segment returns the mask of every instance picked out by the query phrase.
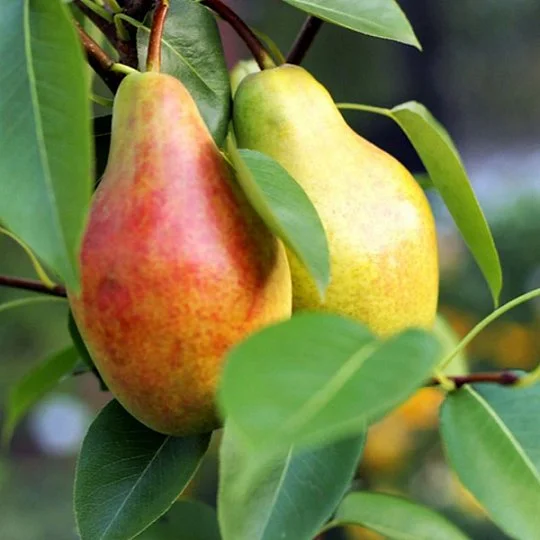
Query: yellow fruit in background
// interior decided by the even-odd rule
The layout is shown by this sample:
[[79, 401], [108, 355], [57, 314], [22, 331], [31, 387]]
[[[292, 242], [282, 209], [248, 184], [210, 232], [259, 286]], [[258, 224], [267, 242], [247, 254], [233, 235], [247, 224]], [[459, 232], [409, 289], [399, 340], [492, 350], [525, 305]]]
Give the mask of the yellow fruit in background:
[[365, 528], [357, 526], [348, 526], [344, 528], [344, 529], [347, 540], [385, 540], [385, 537], [375, 532]]
[[388, 473], [397, 471], [406, 459], [407, 455], [414, 446], [414, 442], [409, 428], [397, 414], [391, 414], [378, 423], [371, 426], [369, 430], [361, 464], [365, 467], [372, 471]]
[[440, 390], [436, 388], [422, 388], [406, 402], [397, 409], [393, 414], [401, 420], [409, 429], [416, 430], [434, 429], [437, 425], [439, 408], [444, 399], [444, 393]]
[[454, 473], [450, 473], [450, 484], [449, 488], [452, 493], [452, 498], [455, 505], [468, 514], [478, 519], [487, 519], [488, 516], [486, 511], [480, 504], [471, 492], [465, 487]]
[[498, 331], [498, 337], [494, 343], [493, 357], [496, 364], [502, 368], [518, 368], [529, 369], [537, 366], [536, 339], [534, 333], [524, 325], [516, 323], [506, 323], [499, 326]]

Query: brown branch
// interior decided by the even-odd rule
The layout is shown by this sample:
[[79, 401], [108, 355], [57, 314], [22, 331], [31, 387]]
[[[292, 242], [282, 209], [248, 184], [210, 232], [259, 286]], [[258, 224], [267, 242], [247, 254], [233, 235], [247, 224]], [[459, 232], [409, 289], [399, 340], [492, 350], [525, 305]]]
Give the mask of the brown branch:
[[104, 19], [90, 9], [79, 0], [73, 0], [73, 2], [77, 7], [105, 36], [112, 45], [115, 46], [117, 38], [116, 35], [116, 29], [115, 24]]
[[309, 16], [304, 23], [290, 51], [287, 56], [287, 63], [292, 64], [300, 65], [309, 49], [312, 45], [323, 23], [321, 19], [313, 16]]
[[263, 44], [255, 34], [243, 20], [230, 8], [220, 0], [201, 0], [201, 4], [205, 5], [213, 11], [233, 28], [237, 34], [244, 42], [247, 46], [261, 69], [267, 69], [276, 66], [270, 54], [265, 48]]
[[169, 0], [160, 0], [153, 17], [148, 49], [146, 67], [148, 71], [152, 71], [159, 72], [161, 67], [161, 46], [165, 22], [169, 7]]
[[112, 71], [111, 69], [115, 62], [108, 55], [84, 30], [79, 23], [75, 22], [78, 33], [86, 53], [89, 64], [92, 68], [105, 83], [114, 95], [125, 74]]
[[[138, 61], [136, 37], [137, 29], [130, 25], [127, 26], [129, 40], [123, 40], [119, 38], [114, 22], [109, 22], [98, 15], [86, 6], [79, 0], [72, 0], [78, 9], [102, 32], [110, 43], [119, 52], [119, 62], [134, 68], [138, 68]], [[151, 11], [155, 5], [155, 0], [125, 0], [122, 3], [122, 13], [139, 21], [143, 20], [147, 13]]]
[[[460, 388], [466, 384], [485, 383], [490, 383], [505, 386], [511, 386], [516, 384], [520, 380], [520, 376], [515, 373], [508, 371], [503, 371], [499, 372], [493, 372], [479, 373], [456, 376], [448, 376], [448, 379], [452, 381], [456, 386], [456, 388]], [[441, 383], [437, 377], [434, 377], [429, 381], [428, 386], [437, 386]]]
[[56, 285], [51, 288], [48, 287], [39, 281], [15, 277], [9, 276], [4, 276], [0, 275], [0, 286], [4, 286], [19, 289], [60, 297], [67, 297], [66, 289], [61, 285]]

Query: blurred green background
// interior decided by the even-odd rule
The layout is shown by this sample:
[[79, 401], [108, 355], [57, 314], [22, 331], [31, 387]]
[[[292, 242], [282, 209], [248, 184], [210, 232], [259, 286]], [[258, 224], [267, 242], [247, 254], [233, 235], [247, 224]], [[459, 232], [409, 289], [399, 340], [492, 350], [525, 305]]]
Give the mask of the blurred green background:
[[[420, 100], [441, 120], [455, 139], [494, 234], [502, 261], [505, 281], [503, 302], [540, 285], [540, 38], [538, 32], [540, 5], [536, 0], [462, 0], [453, 3], [440, 0], [401, 0], [401, 5], [410, 18], [424, 47], [423, 53], [406, 46], [367, 37], [326, 25], [304, 63], [331, 92], [337, 101], [357, 102], [390, 107], [409, 100]], [[9, 449], [0, 455], [0, 540], [67, 540], [76, 538], [71, 499], [76, 454], [88, 423], [109, 396], [100, 392], [96, 380], [87, 375], [67, 381], [35, 408], [19, 427]], [[486, 520], [482, 511], [445, 466], [436, 433], [436, 410], [441, 398], [436, 390], [425, 391], [371, 431], [365, 462], [359, 471], [357, 486], [403, 493], [434, 506], [460, 524], [475, 539], [495, 540], [506, 537]], [[0, 313], [0, 397], [4, 400], [11, 384], [36, 363], [69, 344], [66, 307], [58, 302]], [[440, 243], [441, 273], [440, 311], [461, 336], [492, 309], [489, 292], [437, 196], [428, 191], [437, 218]], [[513, 311], [473, 341], [468, 352], [472, 369], [532, 368], [540, 359], [539, 304], [533, 302]], [[229, 0], [230, 4], [259, 30], [269, 34], [286, 52], [303, 20], [302, 14], [277, 0]], [[395, 155], [416, 174], [423, 169], [403, 134], [388, 120], [363, 113], [347, 114], [348, 121], [364, 136]], [[0, 273], [33, 277], [32, 268], [20, 249], [7, 237], [0, 238]], [[215, 471], [210, 457], [190, 491], [212, 502], [215, 491]], [[227, 58], [230, 66], [248, 53], [229, 29], [222, 26]], [[350, 530], [334, 534], [359, 539], [378, 538], [362, 530]], [[25, 296], [19, 292], [1, 289], [1, 302]]]

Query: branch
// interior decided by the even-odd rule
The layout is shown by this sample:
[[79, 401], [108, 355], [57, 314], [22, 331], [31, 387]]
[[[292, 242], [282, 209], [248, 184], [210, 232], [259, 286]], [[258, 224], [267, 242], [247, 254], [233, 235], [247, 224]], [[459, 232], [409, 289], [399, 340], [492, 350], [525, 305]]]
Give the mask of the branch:
[[304, 23], [287, 57], [287, 63], [291, 64], [300, 65], [306, 54], [310, 48], [321, 27], [322, 27], [323, 21], [317, 17], [309, 16]]
[[[520, 376], [510, 371], [503, 371], [501, 372], [495, 372], [479, 373], [456, 376], [448, 376], [447, 378], [455, 384], [457, 390], [466, 384], [483, 383], [490, 383], [505, 386], [512, 386], [520, 381]], [[437, 377], [434, 377], [429, 381], [428, 386], [437, 386], [441, 383]]]
[[78, 22], [75, 23], [78, 33], [86, 53], [89, 64], [105, 83], [114, 95], [125, 74], [111, 70], [115, 62], [108, 55], [84, 30]]
[[216, 13], [221, 18], [231, 26], [248, 47], [261, 69], [268, 69], [276, 66], [271, 56], [257, 36], [241, 18], [230, 8], [220, 0], [201, 0], [200, 3], [206, 6]]
[[8, 276], [4, 276], [0, 275], [0, 286], [3, 286], [47, 294], [58, 297], [67, 297], [66, 289], [61, 285], [56, 285], [51, 288], [48, 287], [39, 281]]
[[[131, 26], [126, 27], [129, 36], [129, 40], [122, 40], [117, 34], [116, 23], [105, 20], [90, 9], [80, 0], [72, 0], [78, 9], [102, 32], [110, 43], [119, 52], [119, 62], [134, 68], [138, 68], [138, 61], [136, 37], [137, 29]], [[124, 0], [122, 9], [122, 13], [139, 21], [143, 20], [147, 13], [151, 11], [155, 5], [155, 0]]]
[[81, 0], [73, 0], [73, 2], [77, 7], [88, 19], [92, 21], [97, 28], [103, 33], [110, 43], [114, 46], [116, 45], [116, 29], [115, 24], [106, 20], [87, 7]]

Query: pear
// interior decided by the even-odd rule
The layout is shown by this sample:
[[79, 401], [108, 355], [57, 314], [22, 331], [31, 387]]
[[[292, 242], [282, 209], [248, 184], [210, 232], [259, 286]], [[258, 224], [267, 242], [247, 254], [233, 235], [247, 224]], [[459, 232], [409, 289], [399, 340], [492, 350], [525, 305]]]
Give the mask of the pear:
[[438, 294], [438, 259], [434, 219], [424, 194], [412, 176], [397, 160], [358, 135], [346, 123], [327, 90], [303, 68], [287, 64], [247, 76], [238, 87], [234, 103], [234, 127], [239, 147], [262, 152], [275, 159], [296, 179], [306, 192], [320, 215], [328, 239], [331, 261], [331, 282], [323, 302], [309, 276], [293, 254], [289, 254], [293, 281], [293, 309], [324, 310], [352, 317], [364, 323], [378, 335], [387, 336], [411, 326], [429, 328], [434, 324]]
[[232, 346], [257, 329], [290, 316], [292, 300], [290, 273], [285, 249], [258, 218], [243, 195], [201, 117], [194, 101], [181, 82], [166, 74], [151, 72], [129, 74], [121, 84], [114, 102], [111, 147], [107, 168], [93, 200], [80, 254], [81, 293], [68, 293], [73, 313], [99, 373], [112, 393], [132, 415], [157, 432], [179, 436], [208, 431], [218, 426], [214, 404], [216, 386], [225, 354]]

